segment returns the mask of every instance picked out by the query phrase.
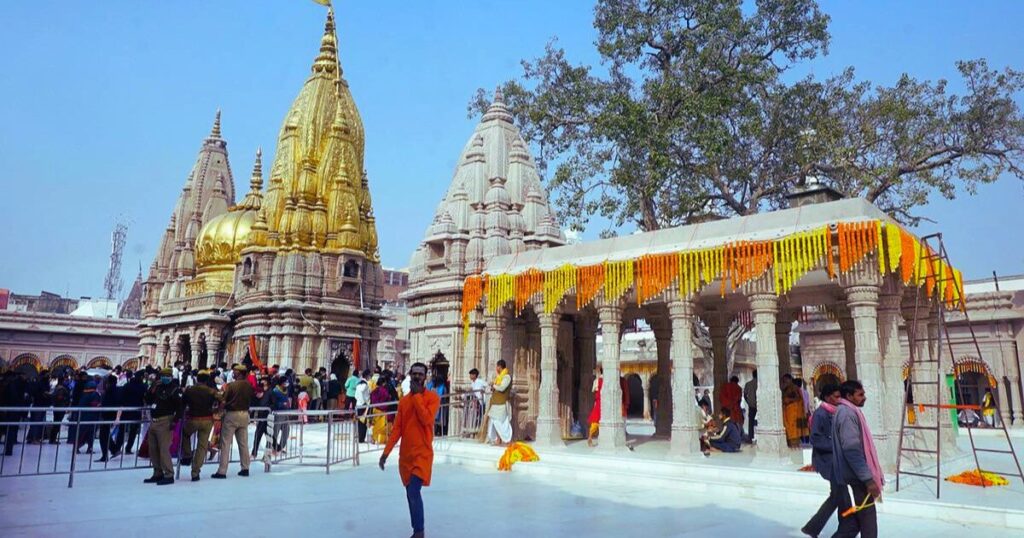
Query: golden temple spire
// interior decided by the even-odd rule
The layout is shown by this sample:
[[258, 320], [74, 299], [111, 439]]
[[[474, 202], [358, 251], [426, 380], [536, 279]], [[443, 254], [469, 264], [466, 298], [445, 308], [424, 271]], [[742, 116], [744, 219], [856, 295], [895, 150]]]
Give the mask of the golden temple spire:
[[262, 188], [263, 184], [262, 167], [262, 148], [258, 147], [256, 154], [250, 182], [250, 190], [245, 197], [233, 210], [238, 209], [260, 209], [262, 205]]
[[312, 67], [313, 73], [336, 73], [340, 78], [340, 66], [337, 53], [337, 41], [333, 7], [329, 7], [323, 35], [321, 40], [320, 53], [316, 58]]

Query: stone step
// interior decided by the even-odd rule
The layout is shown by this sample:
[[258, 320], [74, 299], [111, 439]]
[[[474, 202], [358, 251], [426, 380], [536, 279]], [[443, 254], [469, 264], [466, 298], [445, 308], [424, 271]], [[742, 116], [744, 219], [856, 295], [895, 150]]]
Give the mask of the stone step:
[[[815, 473], [683, 462], [671, 462], [637, 458], [582, 454], [543, 449], [537, 451], [541, 461], [515, 464], [514, 472], [553, 482], [578, 480], [583, 477], [596, 483], [608, 485], [649, 486], [654, 494], [664, 491], [685, 491], [771, 502], [807, 507], [809, 517], [828, 493], [827, 484]], [[877, 505], [880, 513], [1002, 528], [1024, 530], [1024, 511], [936, 501], [926, 501], [894, 497], [889, 493], [883, 502]], [[435, 452], [438, 461], [480, 469], [495, 470], [503, 449], [478, 444], [446, 443]]]

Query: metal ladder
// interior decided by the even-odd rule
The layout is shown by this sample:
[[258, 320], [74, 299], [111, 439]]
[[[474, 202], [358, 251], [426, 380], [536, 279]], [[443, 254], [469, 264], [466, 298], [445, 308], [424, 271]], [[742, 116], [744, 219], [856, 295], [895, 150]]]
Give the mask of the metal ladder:
[[[949, 404], [944, 385], [940, 357], [947, 351], [952, 362], [954, 356], [953, 345], [971, 345], [980, 361], [982, 354], [966, 308], [966, 296], [961, 284], [944, 273], [934, 275], [936, 292], [931, 297], [928, 290], [917, 287], [913, 318], [907, 329], [910, 353], [904, 395], [905, 406], [902, 413], [897, 457], [896, 490], [900, 490], [900, 475], [907, 475], [935, 480], [936, 499], [940, 496], [942, 479], [941, 464], [942, 430], [945, 410], [971, 409], [980, 411], [980, 406]], [[976, 469], [982, 471], [978, 452], [1010, 455], [1016, 467], [1016, 473], [1000, 471], [996, 473], [1024, 479], [1024, 475], [1008, 432], [999, 412], [998, 402], [994, 400], [995, 410], [1007, 449], [977, 448], [970, 423], [966, 426]], [[962, 303], [961, 313], [971, 336], [953, 341], [949, 335], [947, 317], [949, 310], [941, 295], [950, 281]], [[935, 269], [935, 262], [940, 261], [951, 268], [941, 232], [921, 237], [921, 250], [917, 267], [926, 267], [926, 275]], [[906, 453], [935, 455], [934, 474], [904, 469]], [[908, 410], [914, 407], [920, 410], [933, 409], [936, 413], [935, 425], [921, 425], [919, 419], [908, 425]], [[908, 438], [917, 438], [921, 432], [934, 432], [935, 448], [909, 447], [904, 444]], [[911, 403], [915, 386], [935, 388], [928, 396], [934, 395], [935, 401]], [[933, 379], [918, 379], [915, 375], [917, 365], [933, 364], [937, 373]], [[925, 335], [917, 334], [920, 321], [926, 319], [937, 327], [937, 333], [933, 336], [924, 328]], [[924, 358], [919, 356], [919, 343], [928, 345]], [[954, 377], [954, 389], [957, 395], [962, 394], [958, 380]], [[930, 242], [936, 243], [936, 249], [931, 248]]]

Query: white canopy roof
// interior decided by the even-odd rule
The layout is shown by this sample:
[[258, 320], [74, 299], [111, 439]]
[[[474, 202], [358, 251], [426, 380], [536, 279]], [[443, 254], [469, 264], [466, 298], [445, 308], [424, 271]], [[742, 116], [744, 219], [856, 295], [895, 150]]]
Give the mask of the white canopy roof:
[[873, 220], [896, 222], [877, 207], [861, 198], [851, 198], [826, 203], [806, 205], [801, 207], [672, 228], [558, 247], [533, 250], [493, 258], [486, 264], [485, 273], [492, 275], [521, 273], [531, 268], [550, 270], [568, 264], [579, 266], [595, 265], [607, 261], [619, 261], [637, 258], [642, 255], [693, 250], [721, 246], [731, 242], [773, 240], [838, 222], [855, 222]]

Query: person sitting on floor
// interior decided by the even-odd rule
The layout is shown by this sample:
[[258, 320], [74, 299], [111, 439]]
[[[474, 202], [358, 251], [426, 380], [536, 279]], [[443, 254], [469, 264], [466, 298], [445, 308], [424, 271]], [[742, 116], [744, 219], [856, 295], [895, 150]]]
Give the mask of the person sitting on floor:
[[720, 411], [720, 415], [722, 426], [719, 432], [710, 436], [709, 441], [711, 449], [723, 452], [739, 452], [741, 444], [742, 438], [739, 425], [731, 420], [731, 410], [723, 407]]

